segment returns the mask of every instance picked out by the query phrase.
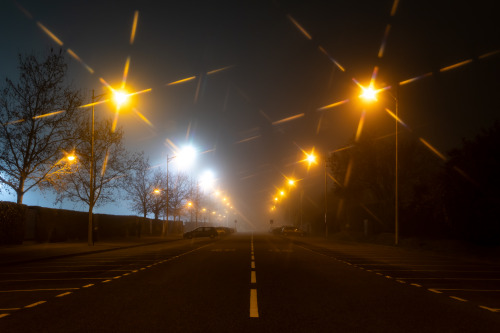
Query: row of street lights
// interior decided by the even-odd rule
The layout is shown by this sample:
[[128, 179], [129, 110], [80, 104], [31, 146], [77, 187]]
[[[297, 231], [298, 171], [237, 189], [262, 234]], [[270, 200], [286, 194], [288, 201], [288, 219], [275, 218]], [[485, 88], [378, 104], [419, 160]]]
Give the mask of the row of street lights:
[[[395, 193], [395, 218], [394, 222], [395, 232], [395, 236], [394, 241], [395, 245], [399, 245], [399, 219], [398, 215], [399, 211], [398, 206], [398, 135], [399, 109], [398, 84], [395, 90], [395, 94], [390, 96], [395, 100], [395, 120], [396, 118], [395, 127], [395, 185], [394, 189]], [[375, 89], [372, 81], [368, 87], [364, 87], [360, 85], [362, 92], [358, 97], [367, 103], [372, 103], [377, 101], [377, 94], [383, 91], [390, 89], [392, 87], [388, 87], [381, 89]], [[328, 193], [327, 184], [328, 153], [323, 156], [324, 162], [324, 219], [325, 237], [328, 237], [328, 225], [327, 221], [328, 207]], [[313, 164], [317, 164], [318, 157], [314, 152], [314, 147], [310, 153], [304, 152], [306, 158], [300, 161], [308, 163], [308, 168]], [[273, 199], [274, 204], [271, 208], [272, 212], [276, 211], [276, 205], [280, 199], [285, 194], [283, 190], [279, 190], [278, 194]], [[294, 185], [296, 181], [292, 179], [288, 179], [287, 181], [289, 185]]]

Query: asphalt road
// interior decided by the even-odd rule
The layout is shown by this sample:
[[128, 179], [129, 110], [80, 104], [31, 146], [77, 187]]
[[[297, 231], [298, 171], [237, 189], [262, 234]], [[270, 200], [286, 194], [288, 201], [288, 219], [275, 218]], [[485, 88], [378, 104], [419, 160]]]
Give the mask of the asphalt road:
[[182, 240], [160, 244], [3, 267], [0, 273], [0, 332], [382, 332], [500, 332], [500, 267], [492, 264], [472, 262], [399, 250], [391, 247], [377, 247], [366, 245], [337, 244], [329, 246], [301, 239], [293, 240], [271, 235], [234, 234], [225, 238], [213, 240], [208, 239]]

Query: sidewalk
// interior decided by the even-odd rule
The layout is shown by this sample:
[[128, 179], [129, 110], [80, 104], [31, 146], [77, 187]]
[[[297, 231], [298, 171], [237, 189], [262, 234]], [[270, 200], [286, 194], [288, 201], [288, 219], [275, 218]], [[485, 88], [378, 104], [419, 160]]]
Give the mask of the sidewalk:
[[0, 246], [0, 267], [22, 263], [33, 262], [47, 259], [51, 259], [75, 256], [91, 253], [96, 253], [109, 251], [146, 245], [173, 241], [178, 239], [182, 239], [182, 235], [167, 235], [166, 237], [154, 236], [144, 236], [140, 238], [133, 238], [114, 240], [107, 240], [100, 242], [96, 242], [94, 246], [90, 246], [85, 242], [70, 242], [48, 243], [25, 242], [21, 245], [12, 245]]

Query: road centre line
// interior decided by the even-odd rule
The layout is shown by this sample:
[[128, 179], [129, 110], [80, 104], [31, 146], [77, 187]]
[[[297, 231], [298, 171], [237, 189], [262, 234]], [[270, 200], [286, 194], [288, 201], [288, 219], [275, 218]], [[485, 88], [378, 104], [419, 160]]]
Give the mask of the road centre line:
[[251, 271], [251, 283], [254, 284], [256, 283], [256, 273], [255, 271]]
[[255, 269], [255, 261], [252, 261], [251, 264], [251, 268], [254, 269]]
[[253, 318], [258, 318], [259, 316], [258, 310], [257, 295], [257, 289], [250, 289], [250, 317]]
[[0, 314], [0, 318], [3, 318], [10, 315], [11, 314], [8, 313], [4, 314]]

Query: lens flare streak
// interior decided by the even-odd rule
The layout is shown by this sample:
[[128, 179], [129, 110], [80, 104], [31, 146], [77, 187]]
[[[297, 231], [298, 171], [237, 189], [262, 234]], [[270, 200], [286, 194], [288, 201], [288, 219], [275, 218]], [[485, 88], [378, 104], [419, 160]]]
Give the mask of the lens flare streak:
[[378, 58], [382, 58], [385, 50], [385, 48], [389, 34], [391, 27], [391, 26], [389, 23], [386, 27], [382, 41], [378, 54]]
[[441, 159], [444, 161], [447, 161], [447, 158], [440, 152], [434, 147], [432, 145], [422, 138], [419, 138], [419, 139], [424, 145]]
[[37, 21], [36, 23], [39, 27], [43, 31], [54, 41], [59, 45], [62, 46], [63, 44], [63, 42], [52, 33], [49, 29], [44, 26], [41, 22]]
[[360, 119], [357, 130], [355, 140], [355, 142], [358, 142], [361, 136], [362, 131], [364, 124], [366, 113], [366, 111], [363, 111], [361, 116]]
[[67, 111], [65, 110], [58, 110], [60, 111], [56, 111], [49, 113], [45, 114], [32, 117], [34, 119], [38, 119], [51, 116], [56, 115]]
[[411, 129], [398, 117], [390, 110], [387, 108], [385, 108], [385, 111], [399, 123], [409, 130], [411, 131]]
[[394, 0], [393, 5], [391, 9], [391, 14], [390, 12], [391, 17], [392, 17], [396, 15], [397, 8], [399, 3], [399, 0]]
[[339, 69], [343, 72], [345, 72], [345, 68], [338, 63], [322, 46], [318, 46], [318, 49], [330, 59], [336, 66]]
[[304, 117], [304, 115], [306, 114], [303, 113], [299, 114], [289, 117], [273, 122], [272, 125], [276, 125], [291, 121]]
[[140, 13], [136, 10], [134, 13], [134, 17], [132, 27], [130, 39], [130, 45], [132, 45], [134, 43], [136, 32], [138, 20], [139, 14]]
[[109, 150], [107, 150], [105, 156], [101, 172], [101, 177], [104, 177], [107, 166], [109, 155]]
[[126, 84], [126, 79], [127, 81], [128, 74], [130, 63], [130, 57], [127, 57], [127, 59], [125, 65], [123, 74], [122, 81], [121, 89], [124, 89]]
[[82, 66], [84, 66], [84, 68], [92, 74], [94, 73], [94, 70], [85, 63], [83, 61], [73, 50], [68, 48], [66, 52], [76, 60], [81, 63]]
[[246, 142], [252, 141], [261, 137], [260, 135], [255, 135], [257, 136], [248, 137], [250, 138], [243, 139], [239, 141], [235, 142], [235, 144], [238, 144]]
[[195, 79], [196, 77], [197, 76], [192, 76], [190, 77], [176, 81], [169, 83], [166, 85], [169, 86], [174, 85], [190, 81]]
[[292, 16], [288, 14], [287, 17], [295, 26], [308, 40], [312, 40], [312, 38], [310, 34], [295, 20]]
[[135, 108], [133, 108], [133, 110], [138, 117], [148, 125], [151, 127], [154, 127], [152, 123], [140, 112]]
[[438, 71], [443, 72], [456, 68], [457, 68], [470, 63], [472, 62], [472, 59], [470, 59], [463, 61], [443, 68], [442, 68]]
[[317, 109], [317, 111], [321, 111], [332, 108], [339, 106], [348, 102], [349, 102], [349, 99], [345, 99], [345, 100], [337, 102], [334, 103]]

